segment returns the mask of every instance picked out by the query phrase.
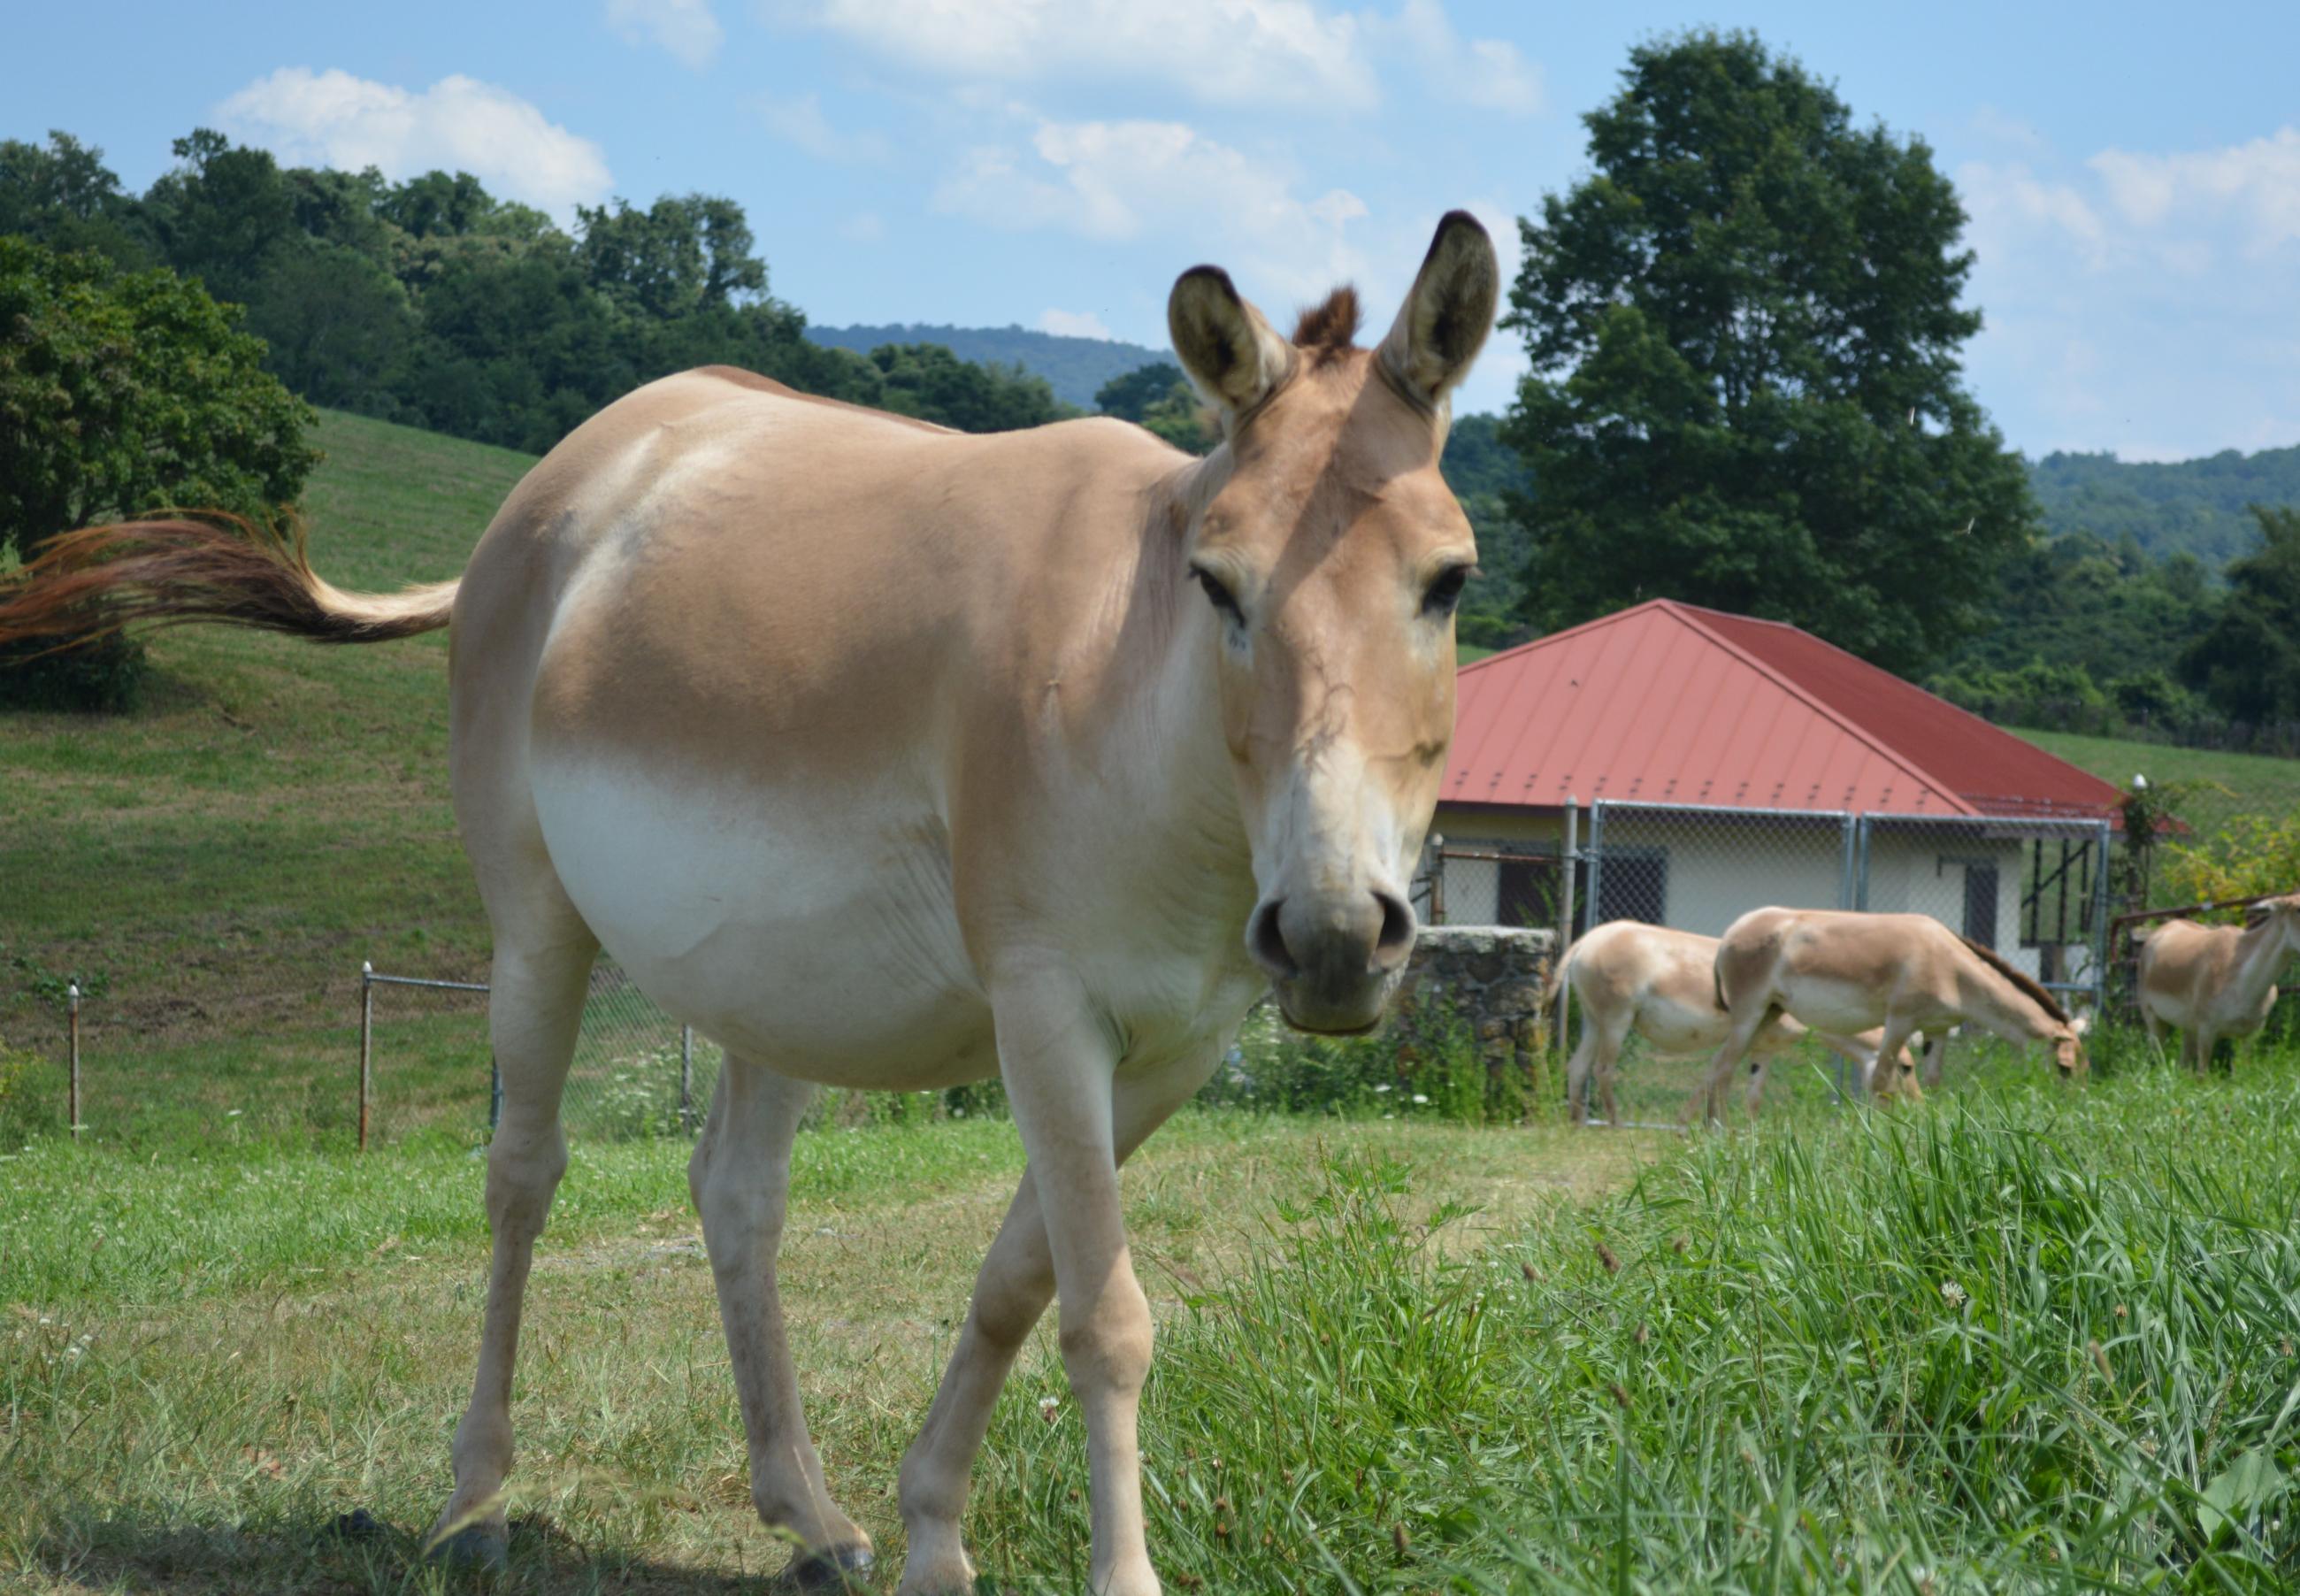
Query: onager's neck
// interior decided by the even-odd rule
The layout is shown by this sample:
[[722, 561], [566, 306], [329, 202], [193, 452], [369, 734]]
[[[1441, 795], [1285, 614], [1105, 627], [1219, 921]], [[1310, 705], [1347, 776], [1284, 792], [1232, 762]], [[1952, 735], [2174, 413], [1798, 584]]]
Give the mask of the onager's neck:
[[2273, 915], [2242, 932], [2238, 939], [2231, 983], [2246, 1005], [2257, 1002], [2273, 982], [2289, 955], [2283, 924]]
[[2019, 983], [1977, 956], [1972, 960], [1975, 976], [1996, 1011], [1996, 1024], [1989, 1028], [2018, 1034], [2007, 1040], [2057, 1040], [2067, 1030], [2067, 1023], [2049, 1011]]

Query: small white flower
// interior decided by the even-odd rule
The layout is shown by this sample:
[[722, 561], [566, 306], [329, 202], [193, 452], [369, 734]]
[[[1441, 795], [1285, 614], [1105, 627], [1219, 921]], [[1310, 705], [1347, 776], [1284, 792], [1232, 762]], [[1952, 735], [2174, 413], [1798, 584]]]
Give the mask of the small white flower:
[[1051, 1424], [1054, 1422], [1060, 1405], [1060, 1399], [1053, 1395], [1047, 1395], [1040, 1398], [1038, 1401], [1038, 1411], [1042, 1421]]
[[1955, 1281], [1945, 1281], [1940, 1287], [1940, 1293], [1947, 1304], [1954, 1308], [1961, 1308], [1968, 1301], [1967, 1294]]
[[1386, 1083], [1377, 1085], [1372, 1089], [1375, 1094], [1385, 1094], [1394, 1090], [1390, 1084]]
[[1412, 1102], [1417, 1105], [1427, 1105], [1430, 1099], [1423, 1093], [1413, 1093], [1411, 1098]]
[[237, 1117], [241, 1116], [244, 1111], [238, 1109], [227, 1111], [226, 1117]]

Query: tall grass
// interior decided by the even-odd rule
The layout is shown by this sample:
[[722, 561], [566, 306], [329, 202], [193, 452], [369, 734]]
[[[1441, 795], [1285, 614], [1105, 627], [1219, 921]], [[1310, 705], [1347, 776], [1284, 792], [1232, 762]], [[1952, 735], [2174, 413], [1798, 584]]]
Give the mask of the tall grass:
[[[2042, 1087], [1899, 1116], [1865, 1114], [1778, 1136], [1698, 1138], [1614, 1201], [1552, 1214], [1508, 1247], [1463, 1258], [1443, 1245], [1451, 1209], [1408, 1223], [1404, 1167], [1374, 1156], [1335, 1161], [1313, 1197], [1279, 1213], [1254, 1265], [1164, 1335], [1144, 1418], [1156, 1549], [1183, 1588], [1285, 1591], [2288, 1589], [2300, 1577], [2300, 1078], [2284, 1066], [2229, 1089], [2141, 1071], [2084, 1094]], [[1082, 1516], [1063, 1506], [1085, 1483], [1077, 1425], [1042, 1423], [1038, 1398], [1063, 1398], [1058, 1367], [1038, 1366], [991, 1437], [997, 1566], [1021, 1569], [1082, 1567]]]

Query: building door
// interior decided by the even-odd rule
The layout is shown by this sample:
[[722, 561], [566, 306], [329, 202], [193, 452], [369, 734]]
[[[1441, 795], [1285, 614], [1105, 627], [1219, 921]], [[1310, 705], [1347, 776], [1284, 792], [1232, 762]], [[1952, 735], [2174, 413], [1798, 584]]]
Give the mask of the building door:
[[1963, 935], [1970, 940], [1984, 948], [1996, 948], [1999, 884], [1997, 866], [1993, 863], [1968, 862], [1964, 867]]

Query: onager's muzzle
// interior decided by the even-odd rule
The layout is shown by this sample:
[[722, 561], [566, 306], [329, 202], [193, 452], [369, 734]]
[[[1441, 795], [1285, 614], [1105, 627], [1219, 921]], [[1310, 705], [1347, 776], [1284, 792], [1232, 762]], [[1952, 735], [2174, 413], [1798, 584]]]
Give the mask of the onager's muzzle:
[[1411, 907], [1395, 893], [1379, 889], [1352, 892], [1304, 892], [1263, 899], [1249, 923], [1248, 945], [1254, 958], [1270, 975], [1285, 1018], [1300, 1030], [1330, 1033], [1362, 1032], [1375, 1024], [1403, 973], [1415, 938], [1416, 922]]

